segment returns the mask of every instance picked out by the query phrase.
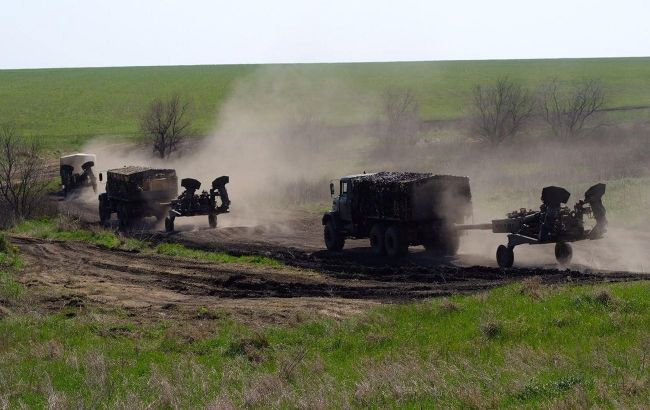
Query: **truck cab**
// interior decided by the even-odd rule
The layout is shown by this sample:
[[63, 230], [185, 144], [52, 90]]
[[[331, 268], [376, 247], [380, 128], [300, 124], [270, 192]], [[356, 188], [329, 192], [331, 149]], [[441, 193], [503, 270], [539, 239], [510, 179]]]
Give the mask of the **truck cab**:
[[351, 180], [354, 176], [349, 176], [343, 177], [339, 180], [339, 195], [333, 198], [332, 212], [336, 212], [341, 221], [347, 223], [351, 223], [352, 219], [352, 211], [351, 204], [353, 197]]
[[335, 196], [335, 180], [330, 183], [330, 191], [332, 198], [332, 208], [323, 218], [323, 225], [326, 225], [327, 221], [332, 220], [336, 223], [339, 230], [353, 232], [353, 203], [357, 200], [354, 188], [354, 181], [359, 178], [373, 175], [375, 174], [358, 174], [341, 177], [338, 181], [338, 195]]

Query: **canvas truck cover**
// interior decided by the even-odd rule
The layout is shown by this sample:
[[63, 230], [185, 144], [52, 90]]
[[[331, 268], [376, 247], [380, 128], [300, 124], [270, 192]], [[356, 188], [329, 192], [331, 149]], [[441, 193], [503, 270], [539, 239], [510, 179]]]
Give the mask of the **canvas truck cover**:
[[359, 213], [365, 217], [408, 222], [446, 221], [456, 223], [464, 223], [464, 218], [472, 213], [469, 178], [465, 177], [445, 175], [436, 175], [428, 173], [394, 172], [380, 172], [372, 174], [354, 176], [350, 180], [356, 193], [355, 197], [357, 202], [352, 204], [352, 209], [357, 209]]
[[178, 195], [178, 181], [175, 170], [171, 169], [156, 169], [147, 167], [133, 166], [128, 166], [122, 168], [112, 169], [107, 171], [107, 175], [106, 190], [110, 198], [118, 199], [126, 201], [147, 201], [168, 202]]

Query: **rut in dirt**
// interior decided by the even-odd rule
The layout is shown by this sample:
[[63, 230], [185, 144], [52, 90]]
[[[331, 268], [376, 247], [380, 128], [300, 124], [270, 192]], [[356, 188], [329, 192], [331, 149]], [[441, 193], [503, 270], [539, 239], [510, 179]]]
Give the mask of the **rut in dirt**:
[[[117, 293], [137, 289], [148, 289], [151, 295], [157, 290], [188, 296], [240, 299], [251, 298], [311, 298], [315, 297], [371, 300], [393, 302], [475, 292], [518, 281], [526, 277], [541, 275], [542, 283], [590, 283], [647, 279], [646, 275], [630, 273], [588, 274], [573, 271], [553, 272], [525, 269], [502, 271], [498, 269], [477, 267], [465, 268], [446, 266], [427, 267], [417, 266], [394, 266], [372, 267], [361, 273], [325, 271], [303, 271], [290, 266], [278, 268], [250, 265], [214, 263], [154, 254], [112, 250], [77, 242], [64, 242], [15, 236], [10, 239], [18, 246], [26, 262], [24, 277], [45, 285], [59, 285], [77, 289], [81, 292], [92, 292], [94, 284], [100, 284], [105, 289], [109, 283]], [[323, 263], [319, 256], [303, 255], [304, 260], [292, 253], [293, 266], [303, 265], [312, 269], [323, 264], [329, 268], [338, 264], [346, 269], [354, 269], [355, 265], [333, 259]]]

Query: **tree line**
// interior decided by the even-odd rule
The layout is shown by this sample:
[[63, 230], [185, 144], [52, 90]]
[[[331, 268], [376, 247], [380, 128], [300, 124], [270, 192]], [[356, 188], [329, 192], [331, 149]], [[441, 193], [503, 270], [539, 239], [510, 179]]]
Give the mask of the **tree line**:
[[[593, 79], [585, 80], [577, 84], [570, 85], [554, 79], [534, 92], [520, 83], [503, 76], [490, 85], [477, 84], [473, 87], [469, 103], [470, 109], [470, 135], [495, 146], [511, 141], [525, 130], [534, 119], [543, 119], [552, 135], [563, 140], [569, 139], [581, 133], [592, 116], [605, 105], [605, 92], [600, 81]], [[396, 90], [392, 89], [382, 94], [382, 108], [385, 124], [385, 130], [379, 137], [385, 146], [414, 143], [421, 122], [418, 103], [410, 90]]]
[[587, 121], [605, 104], [605, 95], [601, 81], [592, 79], [573, 85], [564, 84], [555, 79], [546, 84], [535, 95], [521, 84], [504, 77], [496, 80], [494, 84], [487, 86], [478, 85], [473, 88], [472, 106], [473, 110], [472, 125], [474, 134], [493, 145], [499, 145], [519, 134], [535, 116], [543, 118], [553, 135], [561, 139], [567, 139], [578, 135], [584, 128]]

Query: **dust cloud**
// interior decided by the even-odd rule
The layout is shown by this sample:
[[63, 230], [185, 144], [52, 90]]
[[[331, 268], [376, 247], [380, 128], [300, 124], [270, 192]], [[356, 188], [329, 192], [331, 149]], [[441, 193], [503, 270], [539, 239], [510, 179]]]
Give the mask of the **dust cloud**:
[[297, 68], [272, 66], [258, 69], [255, 73], [237, 83], [215, 119], [216, 127], [206, 138], [187, 140], [177, 155], [165, 160], [153, 157], [149, 147], [145, 145], [123, 144], [108, 144], [104, 141], [92, 141], [82, 149], [97, 155], [97, 172], [129, 165], [175, 168], [179, 178], [192, 177], [202, 182], [202, 188], [208, 189], [212, 180], [221, 175], [230, 175], [230, 182], [227, 186], [232, 203], [233, 214], [223, 218], [233, 224], [252, 225], [270, 221], [280, 222], [284, 208], [307, 203], [324, 203], [329, 201], [329, 180], [350, 172], [357, 172], [359, 144], [364, 145], [364, 130], [356, 129], [354, 124], [366, 122], [376, 114], [378, 102], [375, 97], [366, 95], [344, 80], [323, 78], [316, 81]]
[[[230, 175], [229, 191], [233, 213], [219, 220], [221, 226], [250, 226], [272, 222], [282, 224], [289, 212], [302, 205], [329, 202], [328, 181], [343, 175], [365, 171], [414, 171], [470, 176], [474, 215], [467, 223], [482, 223], [505, 216], [507, 212], [521, 208], [538, 209], [542, 186], [562, 185], [572, 193], [570, 205], [582, 198], [583, 192], [596, 182], [609, 184], [604, 200], [610, 222], [609, 232], [603, 240], [582, 242], [574, 244], [574, 264], [596, 268], [647, 271], [650, 266], [650, 237], [634, 227], [650, 225], [648, 188], [628, 186], [632, 180], [650, 177], [650, 122], [601, 124], [570, 140], [558, 141], [545, 134], [543, 123], [533, 124], [534, 131], [500, 147], [490, 147], [468, 135], [466, 120], [427, 121], [419, 124], [416, 137], [395, 135], [389, 149], [377, 149], [386, 140], [382, 126], [381, 96], [363, 91], [344, 79], [309, 74], [303, 70], [286, 66], [261, 67], [236, 83], [216, 117], [214, 130], [205, 138], [188, 140], [178, 154], [165, 161], [152, 157], [150, 147], [92, 141], [83, 150], [97, 155], [97, 171], [129, 165], [143, 165], [176, 169], [179, 178], [190, 177], [200, 180], [206, 190], [215, 177]], [[493, 262], [496, 245], [506, 242], [505, 235], [470, 231], [461, 238], [461, 254], [478, 256]], [[516, 264], [554, 265], [553, 249], [546, 246], [522, 246], [516, 250]], [[627, 213], [634, 209], [633, 224]]]

